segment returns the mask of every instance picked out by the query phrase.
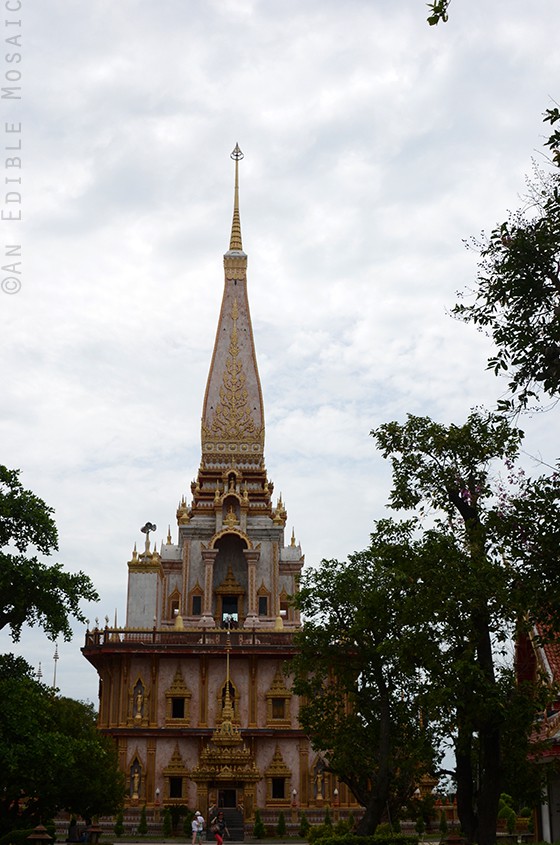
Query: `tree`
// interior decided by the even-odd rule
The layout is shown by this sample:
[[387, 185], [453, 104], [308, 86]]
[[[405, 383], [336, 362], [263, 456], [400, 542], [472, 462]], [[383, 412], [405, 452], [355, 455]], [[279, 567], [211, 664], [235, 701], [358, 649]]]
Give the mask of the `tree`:
[[[426, 676], [425, 695], [432, 713], [437, 712], [442, 730], [453, 731], [455, 753], [458, 813], [466, 840], [486, 845], [494, 843], [500, 791], [508, 745], [526, 748], [535, 715], [543, 706], [544, 685], [518, 684], [506, 663], [511, 635], [537, 619], [550, 621], [552, 610], [560, 608], [560, 578], [558, 574], [558, 547], [537, 537], [548, 529], [537, 513], [539, 495], [546, 500], [556, 533], [560, 518], [560, 492], [557, 485], [545, 495], [546, 482], [520, 483], [519, 495], [504, 495], [495, 479], [497, 461], [509, 467], [517, 455], [522, 434], [500, 416], [474, 411], [463, 426], [437, 424], [428, 418], [410, 415], [404, 425], [392, 421], [371, 432], [384, 456], [392, 461], [393, 483], [389, 505], [395, 509], [416, 510], [418, 520], [408, 522], [408, 537], [389, 520], [384, 523], [385, 542], [395, 546], [395, 565], [408, 579], [408, 588], [416, 607], [421, 645], [417, 652]], [[537, 569], [527, 578], [522, 552]], [[429, 513], [430, 527], [425, 529], [419, 517]], [[554, 555], [550, 558], [538, 557], [543, 546]], [[516, 737], [507, 727], [512, 721], [520, 733]], [[547, 593], [540, 582], [546, 575]]]
[[5, 830], [34, 825], [63, 809], [84, 817], [100, 814], [112, 814], [123, 805], [124, 781], [119, 769], [114, 742], [98, 733], [95, 716], [92, 705], [56, 696], [51, 688], [41, 684], [34, 678], [32, 668], [22, 659], [7, 655], [0, 658], [0, 764], [1, 825]]
[[358, 826], [358, 833], [373, 833], [390, 806], [398, 810], [415, 789], [422, 774], [433, 767], [434, 751], [430, 736], [420, 716], [415, 690], [418, 682], [415, 646], [407, 635], [406, 626], [413, 611], [404, 589], [402, 575], [388, 568], [383, 547], [372, 542], [371, 549], [350, 556], [348, 562], [323, 561], [319, 567], [305, 572], [296, 600], [305, 620], [296, 638], [298, 653], [290, 665], [294, 675], [294, 691], [303, 698], [299, 718], [315, 749], [321, 750], [329, 770], [348, 786], [365, 811]]
[[79, 605], [80, 600], [98, 601], [98, 596], [89, 577], [82, 572], [72, 574], [64, 572], [60, 564], [47, 566], [31, 553], [32, 549], [44, 555], [49, 555], [58, 549], [57, 530], [52, 516], [53, 511], [45, 502], [23, 487], [19, 479], [19, 471], [0, 466], [0, 629], [9, 625], [13, 641], [19, 640], [23, 624], [40, 625], [52, 640], [62, 633], [65, 640], [71, 640], [70, 615], [82, 622], [86, 621]]
[[[472, 241], [472, 245], [480, 254], [477, 282], [473, 301], [457, 303], [451, 311], [455, 316], [489, 333], [497, 348], [497, 353], [488, 360], [488, 367], [497, 374], [508, 372], [511, 397], [500, 401], [498, 408], [502, 410], [522, 409], [542, 394], [555, 399], [560, 393], [560, 175], [556, 168], [548, 173], [537, 172], [536, 181], [530, 185], [525, 207], [511, 214], [488, 235]], [[560, 164], [560, 133], [554, 132], [545, 144], [552, 150], [555, 162]], [[544, 118], [554, 124], [560, 117], [559, 109], [549, 109]]]

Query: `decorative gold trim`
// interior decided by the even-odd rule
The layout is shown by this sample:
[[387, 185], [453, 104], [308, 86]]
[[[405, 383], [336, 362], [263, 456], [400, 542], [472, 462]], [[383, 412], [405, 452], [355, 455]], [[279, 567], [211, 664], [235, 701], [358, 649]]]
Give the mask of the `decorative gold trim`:
[[248, 548], [253, 550], [253, 544], [249, 537], [245, 532], [238, 528], [233, 527], [233, 528], [226, 527], [213, 536], [208, 545], [208, 549], [214, 549], [217, 541], [227, 534], [232, 534], [237, 536], [246, 542]]
[[[267, 725], [272, 726], [291, 726], [291, 711], [290, 704], [292, 696], [291, 690], [287, 688], [281, 666], [282, 665], [278, 665], [271, 686], [265, 695], [267, 706]], [[284, 715], [280, 718], [273, 717], [273, 701], [280, 699], [284, 701]]]
[[[180, 667], [178, 666], [171, 686], [165, 691], [166, 703], [166, 725], [175, 726], [188, 727], [190, 724], [190, 705], [192, 694], [184, 680]], [[184, 698], [184, 716], [177, 718], [172, 716], [173, 698]]]
[[203, 419], [202, 426], [202, 438], [203, 448], [209, 452], [208, 445], [215, 445], [218, 451], [225, 451], [224, 447], [231, 451], [231, 444], [257, 444], [260, 448], [264, 447], [264, 428], [256, 426], [249, 406], [245, 375], [239, 349], [237, 323], [239, 316], [238, 300], [234, 297], [231, 314], [232, 326], [229, 348], [221, 387], [219, 391], [220, 401], [214, 411], [210, 427]]

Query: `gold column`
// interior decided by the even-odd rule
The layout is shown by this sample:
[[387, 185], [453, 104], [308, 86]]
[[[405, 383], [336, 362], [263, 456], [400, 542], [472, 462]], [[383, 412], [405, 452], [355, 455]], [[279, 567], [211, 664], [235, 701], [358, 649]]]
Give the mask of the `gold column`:
[[299, 741], [299, 756], [300, 760], [299, 773], [299, 785], [300, 807], [309, 806], [309, 792], [308, 788], [309, 780], [309, 741], [304, 738]]
[[156, 743], [154, 739], [148, 739], [147, 744], [147, 760], [145, 786], [145, 802], [149, 805], [153, 804], [155, 800], [155, 772], [156, 750]]

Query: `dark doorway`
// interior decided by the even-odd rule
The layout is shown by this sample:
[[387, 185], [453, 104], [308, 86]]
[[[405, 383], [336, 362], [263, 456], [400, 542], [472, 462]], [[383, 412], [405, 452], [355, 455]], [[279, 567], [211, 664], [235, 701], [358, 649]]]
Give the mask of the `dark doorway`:
[[237, 792], [235, 788], [226, 788], [218, 790], [218, 808], [237, 808]]

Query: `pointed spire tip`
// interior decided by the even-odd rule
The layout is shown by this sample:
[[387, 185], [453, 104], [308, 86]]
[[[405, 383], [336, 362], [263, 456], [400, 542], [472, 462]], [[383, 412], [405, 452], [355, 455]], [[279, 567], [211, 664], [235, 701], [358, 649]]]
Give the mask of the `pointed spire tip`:
[[243, 159], [244, 155], [239, 147], [238, 142], [230, 155], [235, 162], [235, 176], [234, 199], [234, 206], [229, 251], [243, 252], [242, 242], [239, 208], [239, 180], [238, 169], [239, 161]]

